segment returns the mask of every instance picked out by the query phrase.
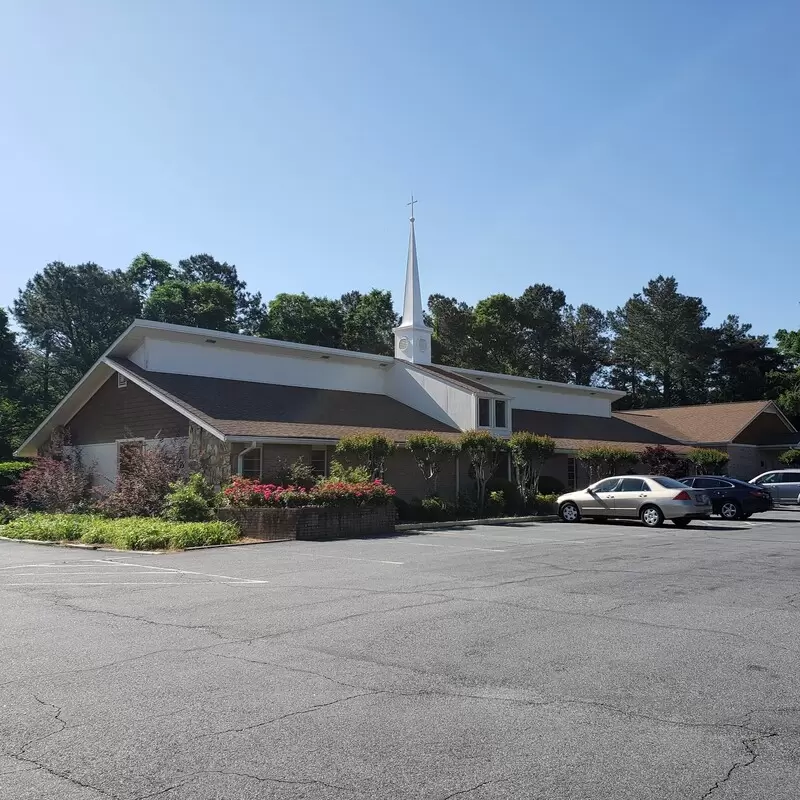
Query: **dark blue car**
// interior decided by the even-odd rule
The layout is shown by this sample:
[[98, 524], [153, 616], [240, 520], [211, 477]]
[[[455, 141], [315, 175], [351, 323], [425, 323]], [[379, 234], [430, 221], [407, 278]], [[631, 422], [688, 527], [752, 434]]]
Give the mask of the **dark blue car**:
[[724, 476], [697, 476], [693, 477], [680, 478], [681, 482], [694, 489], [702, 489], [709, 495], [714, 513], [727, 520], [747, 519], [753, 514], [767, 511], [772, 508], [772, 499], [770, 493], [758, 486], [737, 479]]

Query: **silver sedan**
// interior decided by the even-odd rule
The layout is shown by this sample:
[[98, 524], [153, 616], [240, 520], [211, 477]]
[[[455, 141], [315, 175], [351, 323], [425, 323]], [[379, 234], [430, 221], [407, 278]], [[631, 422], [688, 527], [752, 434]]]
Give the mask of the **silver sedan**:
[[712, 512], [711, 500], [704, 492], [688, 488], [685, 484], [664, 476], [643, 476], [627, 475], [603, 479], [585, 489], [565, 494], [558, 498], [558, 509], [561, 519], [566, 522], [578, 522], [582, 518], [625, 518], [640, 519], [647, 527], [660, 527], [667, 518], [679, 527], [687, 527], [693, 519], [708, 518]]

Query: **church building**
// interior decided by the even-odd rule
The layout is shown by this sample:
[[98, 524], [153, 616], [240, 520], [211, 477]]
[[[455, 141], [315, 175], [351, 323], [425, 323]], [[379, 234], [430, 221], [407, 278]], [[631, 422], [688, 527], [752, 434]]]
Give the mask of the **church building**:
[[[456, 439], [463, 431], [481, 429], [506, 438], [517, 430], [552, 435], [558, 449], [543, 471], [570, 488], [587, 483], [575, 451], [590, 445], [619, 445], [638, 452], [660, 443], [680, 453], [698, 445], [728, 450], [730, 475], [747, 479], [778, 465], [777, 455], [800, 440], [797, 431], [773, 402], [765, 401], [621, 412], [614, 412], [611, 405], [625, 393], [606, 388], [554, 382], [431, 364], [431, 329], [424, 323], [413, 213], [411, 214], [402, 321], [395, 331], [395, 356], [389, 357], [136, 319], [21, 446], [15, 455], [32, 458], [43, 451], [55, 429], [67, 429], [71, 445], [78, 448], [98, 487], [111, 488], [117, 477], [121, 451], [167, 440], [186, 450], [189, 466], [219, 485], [235, 474], [268, 480], [274, 477], [280, 465], [303, 457], [319, 474], [326, 474], [338, 439], [354, 433], [379, 432], [398, 443], [398, 450], [387, 462], [386, 478], [406, 500], [425, 495], [424, 479], [404, 444], [410, 434], [431, 431]], [[440, 477], [440, 495], [453, 500], [469, 483], [467, 464], [456, 456]], [[500, 470], [510, 478], [510, 464]]]

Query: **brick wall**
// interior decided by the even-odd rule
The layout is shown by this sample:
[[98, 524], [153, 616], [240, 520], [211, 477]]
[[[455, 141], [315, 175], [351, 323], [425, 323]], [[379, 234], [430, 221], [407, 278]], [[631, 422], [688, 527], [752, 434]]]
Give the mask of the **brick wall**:
[[218, 510], [220, 520], [231, 521], [237, 524], [243, 536], [268, 541], [291, 539], [323, 539], [356, 537], [392, 533], [395, 529], [396, 511], [393, 504], [382, 506], [372, 506], [356, 508], [313, 507], [293, 508], [246, 508], [242, 509], [226, 508]]
[[730, 459], [728, 465], [723, 471], [732, 477], [748, 481], [771, 467], [761, 466], [768, 463], [764, 454], [757, 448], [731, 444], [726, 448]]
[[117, 376], [115, 372], [68, 423], [71, 445], [82, 445], [110, 442], [120, 439], [141, 437], [146, 439], [184, 437], [188, 436], [189, 420], [138, 386], [130, 382], [123, 388], [117, 387]]

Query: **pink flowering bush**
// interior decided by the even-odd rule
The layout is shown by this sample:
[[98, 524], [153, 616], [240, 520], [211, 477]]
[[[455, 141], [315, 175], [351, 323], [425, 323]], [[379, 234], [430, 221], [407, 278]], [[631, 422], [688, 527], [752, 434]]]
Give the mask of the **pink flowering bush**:
[[384, 505], [390, 502], [396, 493], [394, 489], [388, 486], [378, 479], [365, 482], [323, 481], [310, 488], [292, 485], [282, 486], [271, 484], [264, 484], [237, 476], [233, 478], [232, 483], [223, 490], [224, 503], [233, 507], [272, 507]]

